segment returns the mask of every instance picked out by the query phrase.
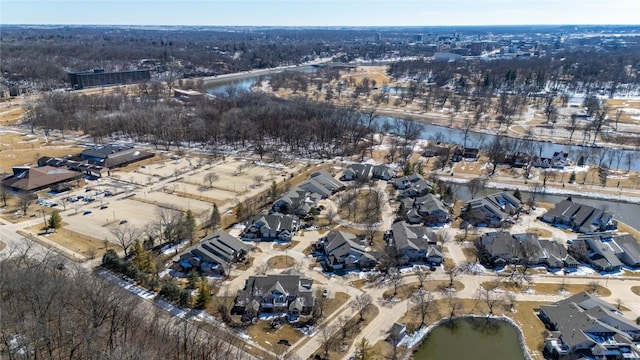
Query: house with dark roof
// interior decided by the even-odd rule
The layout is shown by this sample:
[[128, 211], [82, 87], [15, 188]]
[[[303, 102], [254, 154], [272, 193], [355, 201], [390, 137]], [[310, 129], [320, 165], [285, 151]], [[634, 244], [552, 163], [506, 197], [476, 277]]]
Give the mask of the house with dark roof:
[[392, 184], [396, 190], [400, 190], [399, 191], [400, 196], [404, 198], [409, 197], [411, 198], [423, 196], [431, 192], [433, 185], [432, 183], [426, 180], [418, 174], [415, 173], [410, 175], [399, 178], [393, 180]]
[[522, 209], [522, 202], [506, 192], [498, 192], [479, 199], [472, 199], [464, 204], [461, 213], [461, 217], [471, 225], [491, 227], [499, 227], [512, 222], [511, 217], [519, 213]]
[[463, 160], [468, 161], [476, 161], [479, 156], [479, 149], [475, 148], [463, 147], [457, 147], [453, 152], [451, 160], [453, 162], [459, 162]]
[[362, 179], [367, 180], [371, 179], [378, 180], [383, 180], [387, 181], [392, 179], [395, 175], [395, 172], [389, 167], [385, 165], [359, 164], [352, 164], [343, 172], [341, 180], [350, 181], [358, 179]]
[[548, 223], [561, 227], [566, 227], [571, 229], [576, 232], [585, 233], [614, 230], [617, 229], [617, 223], [612, 214], [601, 209], [597, 209], [590, 206], [572, 202], [569, 198], [558, 203], [551, 209], [547, 213], [543, 215], [542, 220]]
[[204, 275], [214, 275], [227, 276], [231, 268], [232, 264], [242, 261], [251, 249], [251, 246], [221, 230], [204, 238], [196, 245], [186, 250], [174, 264], [173, 269], [180, 272], [185, 273], [195, 270]]
[[449, 222], [449, 212], [440, 199], [436, 196], [430, 193], [424, 196], [415, 198], [408, 198], [402, 199], [403, 208], [405, 212], [405, 217], [409, 223], [414, 224], [423, 223], [428, 226], [437, 226]]
[[571, 256], [567, 254], [567, 250], [560, 244], [554, 241], [544, 240], [539, 240], [537, 235], [532, 233], [512, 234], [506, 231], [500, 231], [485, 233], [476, 240], [475, 245], [478, 252], [481, 263], [490, 267], [501, 266], [508, 264], [545, 265], [551, 268], [576, 267], [580, 264]]
[[538, 316], [552, 333], [545, 341], [544, 352], [555, 358], [588, 359], [640, 359], [640, 351], [636, 344], [640, 338], [640, 327], [633, 322], [621, 316], [616, 308], [598, 298], [594, 295], [583, 292], [550, 305], [540, 305]]
[[306, 191], [310, 193], [317, 194], [320, 198], [325, 199], [337, 192], [344, 189], [345, 185], [341, 182], [333, 177], [332, 175], [325, 171], [319, 171], [312, 174], [309, 179], [299, 184], [297, 187]]
[[112, 168], [122, 167], [130, 164], [153, 157], [153, 153], [137, 150], [129, 146], [113, 144], [93, 147], [85, 150], [80, 154], [80, 158], [87, 161], [89, 164], [96, 165], [111, 169]]
[[599, 271], [615, 271], [621, 269], [623, 265], [636, 268], [640, 266], [640, 244], [632, 235], [626, 234], [593, 233], [581, 235], [576, 239], [572, 241], [569, 247], [569, 252], [573, 254], [577, 259], [586, 262]]
[[392, 226], [392, 228], [388, 234], [388, 245], [395, 248], [398, 260], [401, 265], [405, 265], [416, 262], [428, 262], [435, 265], [441, 264], [443, 260], [442, 246], [436, 244], [437, 240], [436, 234], [430, 229], [421, 225], [410, 225], [404, 222], [395, 222]]
[[82, 178], [82, 173], [66, 169], [49, 166], [36, 167], [38, 168], [24, 167], [13, 167], [13, 173], [2, 180], [1, 186], [17, 191], [28, 192], [33, 192], [45, 189], [50, 188]]
[[286, 192], [278, 199], [273, 203], [272, 207], [273, 211], [284, 214], [291, 214], [303, 217], [307, 215], [311, 209], [321, 199], [320, 195], [309, 192], [299, 187], [296, 187]]
[[327, 271], [360, 269], [361, 270], [374, 268], [376, 264], [376, 258], [371, 254], [367, 252], [365, 247], [361, 244], [355, 235], [341, 231], [333, 230], [319, 240], [314, 246], [314, 250], [321, 254], [318, 258], [319, 261]]
[[312, 288], [313, 280], [294, 270], [287, 270], [280, 274], [260, 275], [250, 276], [245, 282], [243, 289], [239, 290], [235, 302], [233, 312], [235, 313], [242, 314], [244, 318], [251, 319], [263, 313], [274, 314], [285, 314], [291, 318], [296, 318], [302, 315], [311, 315], [314, 304], [314, 296]]
[[299, 230], [300, 222], [298, 218], [292, 215], [278, 214], [270, 214], [268, 215], [260, 215], [256, 216], [250, 220], [242, 234], [242, 237], [248, 239], [261, 241], [279, 240], [286, 241], [290, 241], [294, 234]]

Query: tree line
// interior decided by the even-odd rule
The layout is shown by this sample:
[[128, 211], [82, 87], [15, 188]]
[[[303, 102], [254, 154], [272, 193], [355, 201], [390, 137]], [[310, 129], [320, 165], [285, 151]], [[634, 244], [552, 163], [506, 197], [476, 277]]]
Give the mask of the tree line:
[[92, 136], [96, 143], [109, 142], [112, 136], [125, 137], [137, 142], [150, 143], [161, 149], [197, 146], [215, 151], [222, 149], [240, 149], [249, 148], [262, 157], [269, 153], [281, 160], [285, 154], [319, 158], [328, 158], [340, 155], [349, 156], [362, 146], [361, 140], [371, 131], [358, 110], [352, 107], [340, 107], [324, 103], [316, 103], [303, 99], [286, 100], [264, 94], [250, 93], [241, 93], [235, 96], [203, 99], [186, 105], [177, 101], [167, 101], [159, 95], [143, 92], [131, 95], [121, 92], [96, 96], [91, 96], [68, 92], [53, 92], [44, 94], [34, 102], [26, 106], [25, 122], [33, 129], [42, 128], [47, 136], [52, 129], [62, 132], [79, 131]]
[[99, 276], [65, 267], [60, 259], [49, 256], [41, 261], [32, 260], [26, 248], [14, 252], [12, 257], [0, 261], [0, 341], [0, 357], [7, 359], [177, 359], [243, 359], [247, 355], [241, 351], [244, 343], [231, 334], [216, 328], [207, 328], [174, 318]]

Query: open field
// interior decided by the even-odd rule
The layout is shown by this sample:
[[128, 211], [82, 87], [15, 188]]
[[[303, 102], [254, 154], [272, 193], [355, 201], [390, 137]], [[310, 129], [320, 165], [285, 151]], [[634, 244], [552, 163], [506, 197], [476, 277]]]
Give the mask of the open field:
[[114, 245], [110, 245], [104, 241], [93, 237], [70, 230], [64, 227], [60, 228], [45, 235], [42, 224], [31, 227], [28, 229], [30, 232], [44, 236], [49, 240], [76, 253], [86, 256], [88, 259], [101, 258], [108, 247], [116, 248]]
[[59, 141], [46, 142], [44, 139], [32, 134], [20, 134], [12, 132], [0, 132], [0, 172], [10, 172], [12, 167], [26, 165], [35, 166], [39, 157], [43, 156], [60, 157], [81, 152], [82, 148], [76, 146], [71, 143]]
[[183, 211], [190, 210], [196, 214], [198, 214], [211, 209], [211, 204], [208, 202], [198, 200], [176, 195], [169, 192], [155, 191], [147, 193], [136, 193], [133, 199], [139, 202], [144, 202], [162, 207], [170, 208]]
[[277, 353], [288, 349], [286, 346], [277, 344], [279, 340], [287, 340], [291, 345], [303, 337], [303, 333], [297, 330], [290, 325], [286, 323], [277, 329], [271, 328], [270, 321], [259, 321], [258, 323], [249, 327], [245, 332], [257, 343], [263, 347], [271, 350]]

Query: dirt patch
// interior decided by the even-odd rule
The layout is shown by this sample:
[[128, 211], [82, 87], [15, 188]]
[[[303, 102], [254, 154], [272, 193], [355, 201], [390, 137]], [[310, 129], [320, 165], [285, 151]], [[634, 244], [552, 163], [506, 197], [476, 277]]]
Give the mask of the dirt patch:
[[244, 262], [238, 263], [235, 265], [235, 269], [237, 270], [246, 271], [252, 267], [253, 265], [254, 258], [252, 257], [247, 257]]
[[278, 256], [271, 257], [267, 262], [270, 268], [275, 269], [283, 269], [288, 268], [293, 266], [297, 263], [296, 262], [294, 258], [286, 255], [276, 255]]
[[632, 292], [637, 295], [640, 296], [640, 286], [632, 286], [631, 289]]
[[6, 246], [6, 244], [4, 242], [0, 241], [0, 251], [2, 251]]
[[550, 231], [545, 229], [539, 228], [528, 228], [527, 231], [527, 233], [532, 233], [537, 234], [539, 238], [548, 239], [552, 238], [553, 237], [553, 233]]
[[283, 250], [281, 251], [287, 250], [293, 248], [298, 244], [301, 242], [299, 241], [292, 241], [285, 244], [275, 244], [274, 243], [273, 248], [277, 250]]

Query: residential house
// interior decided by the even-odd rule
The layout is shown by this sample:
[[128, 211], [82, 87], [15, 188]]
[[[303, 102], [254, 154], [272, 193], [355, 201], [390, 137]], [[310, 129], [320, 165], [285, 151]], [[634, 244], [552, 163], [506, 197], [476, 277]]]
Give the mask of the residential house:
[[547, 213], [543, 215], [542, 220], [548, 223], [561, 227], [566, 227], [571, 229], [576, 232], [587, 233], [614, 230], [617, 228], [617, 221], [613, 219], [613, 215], [601, 209], [597, 209], [590, 206], [572, 202], [571, 198], [558, 203], [551, 209]]
[[543, 157], [534, 157], [531, 163], [533, 167], [543, 168], [547, 169], [548, 168], [563, 169], [570, 164], [570, 160], [568, 158], [568, 153], [560, 152], [554, 152], [553, 156], [549, 158]]
[[596, 359], [640, 359], [640, 351], [636, 344], [640, 338], [640, 327], [631, 321], [622, 317], [616, 308], [598, 298], [594, 295], [583, 292], [550, 305], [540, 305], [539, 317], [551, 332], [551, 336], [546, 339], [544, 351], [555, 358]]
[[200, 243], [186, 250], [174, 264], [173, 269], [185, 273], [195, 270], [204, 275], [219, 275], [223, 276], [228, 275], [232, 264], [242, 261], [251, 249], [250, 245], [246, 244], [225, 232], [221, 230], [202, 239]]
[[422, 155], [422, 156], [427, 157], [445, 156], [447, 159], [450, 152], [450, 150], [448, 147], [435, 145], [434, 146], [430, 146], [424, 149]]
[[499, 192], [484, 197], [480, 199], [473, 199], [465, 203], [462, 209], [461, 216], [464, 220], [473, 225], [480, 226], [495, 227], [499, 227], [512, 222], [511, 217], [522, 211], [522, 205], [520, 201], [506, 192]]
[[410, 225], [404, 222], [397, 222], [393, 224], [388, 236], [389, 242], [389, 246], [395, 247], [398, 260], [402, 266], [415, 262], [428, 262], [435, 265], [441, 265], [443, 258], [442, 246], [436, 244], [437, 240], [436, 234], [430, 229], [421, 225]]
[[452, 156], [451, 161], [455, 162], [459, 162], [463, 160], [468, 161], [476, 161], [479, 156], [479, 149], [475, 148], [461, 147], [457, 147], [454, 151]]
[[476, 248], [478, 249], [480, 261], [487, 266], [503, 266], [507, 264], [545, 265], [551, 268], [576, 267], [580, 264], [571, 256], [567, 252], [565, 248], [560, 244], [554, 241], [544, 240], [539, 240], [537, 235], [532, 233], [512, 234], [506, 231], [485, 233], [476, 240]]
[[312, 288], [313, 280], [304, 276], [295, 270], [287, 270], [280, 274], [260, 275], [250, 276], [245, 282], [243, 289], [238, 291], [234, 307], [233, 312], [243, 314], [245, 318], [251, 319], [263, 313], [274, 314], [285, 314], [291, 318], [296, 318], [301, 315], [311, 315], [314, 303], [314, 297]]
[[426, 195], [412, 199], [410, 198], [406, 198], [402, 200], [404, 210], [406, 211], [405, 216], [408, 222], [412, 224], [423, 223], [427, 225], [435, 226], [445, 224], [450, 220], [449, 213], [447, 209], [439, 198], [431, 193]]
[[392, 184], [394, 188], [400, 191], [400, 196], [404, 198], [409, 197], [413, 198], [423, 196], [431, 192], [433, 184], [426, 180], [418, 174], [413, 174], [396, 179], [393, 180]]
[[284, 214], [292, 214], [303, 217], [307, 215], [311, 209], [317, 202], [320, 198], [319, 194], [310, 193], [300, 187], [296, 187], [286, 192], [278, 199], [273, 203], [272, 207], [273, 211]]
[[364, 246], [360, 244], [356, 236], [347, 232], [332, 230], [315, 245], [314, 249], [322, 254], [321, 261], [326, 270], [330, 271], [339, 270], [368, 269], [375, 267], [376, 263], [376, 258], [371, 254], [367, 252]]
[[352, 164], [343, 172], [342, 179], [348, 181], [359, 179], [365, 179], [363, 180], [374, 179], [383, 180], [387, 181], [392, 179], [395, 175], [395, 173], [392, 169], [385, 165], [359, 164]]
[[272, 214], [268, 215], [259, 215], [251, 219], [247, 225], [243, 233], [243, 238], [266, 241], [271, 240], [275, 240], [290, 241], [294, 234], [299, 230], [300, 222], [298, 218], [292, 215], [276, 214]]
[[311, 174], [310, 179], [307, 180], [298, 185], [298, 187], [310, 193], [314, 193], [319, 195], [322, 199], [326, 199], [335, 193], [345, 188], [344, 184], [325, 171], [319, 171]]
[[615, 235], [604, 233], [594, 234], [582, 235], [572, 241], [569, 247], [569, 252], [573, 254], [577, 259], [587, 262], [598, 271], [615, 271], [620, 269], [624, 265], [635, 268], [640, 266], [640, 245], [636, 239], [631, 235], [625, 234]]

